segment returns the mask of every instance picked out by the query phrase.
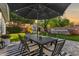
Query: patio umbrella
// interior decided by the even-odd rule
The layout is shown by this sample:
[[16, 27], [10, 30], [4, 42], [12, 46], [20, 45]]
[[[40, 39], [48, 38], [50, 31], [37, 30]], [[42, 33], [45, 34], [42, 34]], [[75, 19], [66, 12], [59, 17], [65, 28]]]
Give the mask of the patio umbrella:
[[52, 18], [58, 16], [63, 15], [64, 12], [70, 3], [8, 3], [10, 10], [16, 12], [18, 16], [19, 15], [29, 19], [38, 19], [39, 20]]
[[26, 18], [29, 19], [34, 19], [41, 20], [46, 19], [53, 18], [57, 16], [63, 15], [64, 12], [69, 5], [71, 3], [8, 3], [10, 10], [15, 12], [16, 14]]

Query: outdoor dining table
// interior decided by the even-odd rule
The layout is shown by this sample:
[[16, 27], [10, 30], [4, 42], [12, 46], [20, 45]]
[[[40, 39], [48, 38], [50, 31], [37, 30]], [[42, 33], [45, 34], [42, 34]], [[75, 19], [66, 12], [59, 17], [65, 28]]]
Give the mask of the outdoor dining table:
[[49, 37], [43, 36], [38, 36], [40, 37], [35, 36], [31, 36], [30, 39], [32, 41], [38, 44], [39, 48], [39, 56], [43, 56], [43, 46], [47, 44], [52, 42], [52, 43], [56, 42], [57, 39]]

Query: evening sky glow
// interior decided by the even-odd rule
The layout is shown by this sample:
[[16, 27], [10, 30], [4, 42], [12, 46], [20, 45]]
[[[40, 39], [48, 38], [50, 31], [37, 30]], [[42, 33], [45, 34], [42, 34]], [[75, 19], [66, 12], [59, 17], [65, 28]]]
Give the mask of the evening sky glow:
[[71, 22], [74, 22], [74, 24], [79, 24], [79, 3], [74, 3], [70, 5], [65, 12], [64, 17], [68, 18]]

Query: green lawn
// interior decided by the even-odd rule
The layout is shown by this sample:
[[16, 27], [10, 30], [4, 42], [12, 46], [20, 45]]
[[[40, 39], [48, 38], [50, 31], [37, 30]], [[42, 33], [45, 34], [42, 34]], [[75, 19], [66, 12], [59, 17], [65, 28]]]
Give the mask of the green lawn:
[[50, 36], [58, 38], [60, 38], [68, 40], [79, 41], [79, 35], [52, 35], [54, 34], [50, 35]]
[[52, 37], [64, 39], [69, 40], [75, 41], [79, 41], [79, 35], [68, 35], [56, 34], [52, 34], [42, 33], [42, 35], [44, 35]]

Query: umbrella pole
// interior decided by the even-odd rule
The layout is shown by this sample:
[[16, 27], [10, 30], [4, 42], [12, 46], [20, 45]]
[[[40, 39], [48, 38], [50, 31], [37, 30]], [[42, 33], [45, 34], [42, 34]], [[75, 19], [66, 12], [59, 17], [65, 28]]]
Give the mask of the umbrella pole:
[[38, 22], [37, 25], [37, 40], [38, 38], [38, 34], [39, 36], [38, 29]]
[[[38, 24], [38, 20], [37, 22], [37, 39], [39, 39], [39, 31]], [[37, 21], [38, 19], [39, 14], [38, 16], [38, 10], [36, 10], [37, 12]]]
[[[39, 36], [38, 35], [39, 35], [38, 30], [38, 20], [37, 22], [37, 40]], [[38, 19], [38, 11], [36, 9], [37, 13], [37, 21]]]
[[[45, 19], [45, 24], [44, 29], [45, 27], [45, 32], [48, 31], [47, 30], [46, 25], [46, 21]], [[45, 35], [46, 36], [48, 34], [45, 33]]]
[[47, 25], [47, 20], [48, 19], [44, 20], [45, 24], [44, 29], [45, 27], [45, 36], [49, 35], [48, 34]]

